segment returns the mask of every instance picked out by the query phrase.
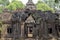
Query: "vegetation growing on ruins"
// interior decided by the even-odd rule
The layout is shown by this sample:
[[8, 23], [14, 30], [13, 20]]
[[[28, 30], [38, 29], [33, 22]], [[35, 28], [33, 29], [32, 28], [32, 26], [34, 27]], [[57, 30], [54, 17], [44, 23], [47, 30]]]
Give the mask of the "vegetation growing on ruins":
[[[2, 13], [4, 8], [6, 8], [10, 10], [16, 10], [17, 8], [20, 9], [24, 8], [25, 6], [22, 2], [17, 0], [12, 0], [10, 3], [9, 0], [0, 0], [0, 13]], [[53, 4], [50, 4], [52, 0], [48, 0], [49, 4], [47, 4], [47, 0], [43, 0], [46, 2], [44, 2], [40, 0], [39, 0], [37, 4], [36, 3], [37, 9], [38, 10], [46, 11], [49, 10], [53, 12], [54, 10], [55, 12], [54, 8], [49, 6], [50, 5], [51, 5]], [[58, 4], [59, 2], [59, 0], [54, 0], [54, 4]], [[54, 6], [55, 5], [53, 5], [53, 6]]]
[[54, 11], [54, 9], [50, 7], [45, 3], [41, 2], [43, 1], [37, 1], [39, 2], [35, 5], [37, 6], [37, 10], [48, 11], [48, 10], [53, 11]]
[[20, 9], [24, 8], [24, 4], [20, 1], [15, 1], [11, 3], [7, 6], [6, 7], [7, 9], [12, 10]]
[[0, 13], [4, 12], [3, 11], [3, 7], [1, 5], [0, 7]]

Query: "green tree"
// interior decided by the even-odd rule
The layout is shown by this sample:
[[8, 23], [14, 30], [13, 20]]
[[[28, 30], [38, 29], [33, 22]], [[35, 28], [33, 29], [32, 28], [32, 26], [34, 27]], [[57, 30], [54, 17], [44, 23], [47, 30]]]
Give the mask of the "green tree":
[[54, 12], [54, 9], [50, 7], [45, 3], [41, 2], [43, 1], [38, 1], [37, 5], [36, 3], [37, 9], [37, 10], [48, 11], [49, 10], [53, 12]]
[[8, 6], [6, 6], [7, 9], [12, 10], [16, 10], [17, 8], [21, 8], [19, 9], [24, 8], [24, 4], [20, 1], [13, 1], [15, 2], [11, 2]]
[[59, 1], [60, 0], [55, 0], [55, 3], [58, 3]]
[[0, 0], [0, 5], [1, 3], [4, 7], [5, 6], [9, 4], [9, 0]]
[[2, 13], [4, 8], [5, 8], [5, 6], [9, 5], [10, 1], [9, 3], [9, 0], [0, 0], [0, 13]]
[[0, 13], [2, 13], [4, 8], [3, 6], [0, 6]]
[[12, 0], [12, 2], [19, 1], [17, 0]]
[[55, 0], [55, 8], [56, 6], [59, 10], [60, 6], [60, 0]]

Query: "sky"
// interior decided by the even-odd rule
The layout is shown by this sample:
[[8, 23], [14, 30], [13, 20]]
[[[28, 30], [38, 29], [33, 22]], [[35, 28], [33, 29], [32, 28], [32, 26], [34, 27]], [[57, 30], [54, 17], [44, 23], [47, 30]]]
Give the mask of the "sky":
[[[23, 4], [25, 4], [29, 1], [27, 0], [20, 0], [18, 1], [22, 1]], [[31, 0], [35, 3], [37, 3], [39, 1], [37, 0]], [[10, 1], [12, 0], [8, 0]]]
[[[28, 0], [20, 0], [25, 4], [26, 4]], [[37, 3], [38, 0], [31, 0], [35, 3]]]

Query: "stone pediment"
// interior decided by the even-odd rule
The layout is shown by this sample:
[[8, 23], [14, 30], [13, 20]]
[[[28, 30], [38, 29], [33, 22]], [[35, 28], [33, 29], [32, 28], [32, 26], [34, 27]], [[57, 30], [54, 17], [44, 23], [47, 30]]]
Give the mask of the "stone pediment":
[[1, 18], [2, 16], [2, 21], [9, 21], [10, 20], [12, 15], [9, 13], [6, 13], [2, 14]]
[[26, 20], [25, 22], [27, 23], [34, 22], [35, 24], [35, 22], [34, 18], [30, 15]]

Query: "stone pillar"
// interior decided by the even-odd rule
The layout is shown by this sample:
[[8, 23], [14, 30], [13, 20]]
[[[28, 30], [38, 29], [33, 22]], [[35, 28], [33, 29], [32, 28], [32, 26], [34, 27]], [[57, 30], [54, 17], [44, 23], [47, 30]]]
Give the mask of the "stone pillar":
[[16, 22], [18, 23], [13, 24], [13, 40], [20, 40], [21, 36], [20, 29], [21, 31], [20, 24], [21, 23]]
[[55, 23], [52, 23], [52, 32], [54, 33], [52, 33], [55, 38], [57, 38], [57, 33], [55, 27]]
[[21, 40], [24, 40], [24, 24], [26, 23], [22, 22], [21, 25]]
[[44, 30], [43, 40], [48, 40], [48, 27], [46, 22], [45, 21], [43, 25], [44, 25], [43, 31]]
[[36, 40], [37, 32], [36, 25], [31, 27], [33, 27], [33, 36]]
[[39, 40], [42, 40], [43, 36], [44, 29], [43, 25], [43, 21], [40, 21], [39, 30]]
[[2, 27], [2, 40], [8, 39], [5, 37], [7, 34], [7, 26], [10, 26], [7, 24], [3, 24]]
[[39, 23], [35, 26], [37, 27], [36, 30], [36, 39], [40, 40], [41, 38], [41, 28]]

